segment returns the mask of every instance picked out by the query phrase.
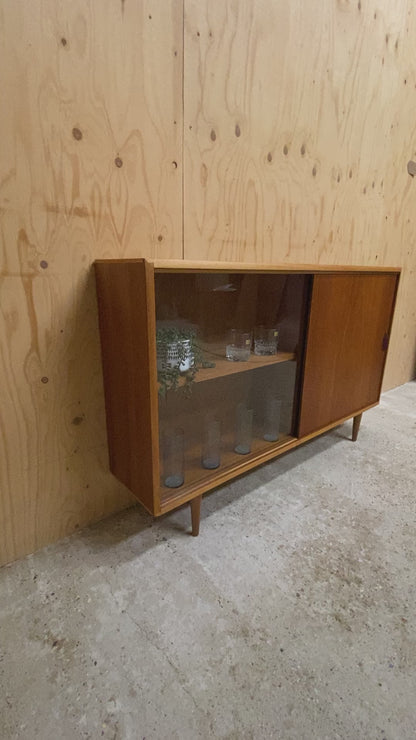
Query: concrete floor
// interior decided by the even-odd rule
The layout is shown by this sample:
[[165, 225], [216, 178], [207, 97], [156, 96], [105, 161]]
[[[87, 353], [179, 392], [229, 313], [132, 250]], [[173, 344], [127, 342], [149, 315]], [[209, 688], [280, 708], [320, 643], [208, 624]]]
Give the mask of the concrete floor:
[[0, 571], [0, 737], [45, 740], [91, 738], [146, 740], [205, 738], [307, 740], [319, 739], [412, 740], [416, 739], [416, 382], [384, 394], [380, 407], [365, 413], [357, 444], [349, 441], [351, 422], [203, 499], [200, 538], [185, 535], [190, 519], [188, 508], [154, 521], [138, 507], [88, 529]]

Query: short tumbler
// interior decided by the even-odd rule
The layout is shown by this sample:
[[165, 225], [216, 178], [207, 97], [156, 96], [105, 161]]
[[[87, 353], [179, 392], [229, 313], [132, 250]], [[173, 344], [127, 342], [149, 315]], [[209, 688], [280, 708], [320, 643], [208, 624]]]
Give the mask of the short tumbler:
[[275, 355], [277, 351], [278, 337], [278, 330], [275, 328], [267, 328], [263, 326], [257, 326], [254, 331], [254, 354], [261, 356]]
[[231, 329], [228, 341], [226, 348], [226, 356], [227, 360], [235, 362], [244, 361], [248, 361], [250, 358], [252, 336], [250, 332], [240, 332], [234, 329]]

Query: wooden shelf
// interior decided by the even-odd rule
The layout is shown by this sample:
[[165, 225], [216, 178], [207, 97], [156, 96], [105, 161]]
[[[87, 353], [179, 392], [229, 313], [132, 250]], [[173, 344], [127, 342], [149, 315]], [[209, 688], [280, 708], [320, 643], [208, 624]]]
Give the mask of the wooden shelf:
[[294, 352], [288, 352], [278, 351], [276, 355], [262, 356], [258, 356], [251, 353], [248, 361], [244, 362], [233, 362], [226, 359], [225, 354], [225, 347], [216, 345], [207, 345], [202, 347], [204, 359], [215, 362], [215, 367], [211, 368], [200, 368], [196, 374], [195, 378], [195, 382], [201, 382], [238, 373], [250, 371], [263, 367], [289, 361], [295, 360], [296, 356]]
[[159, 492], [162, 511], [167, 511], [181, 504], [181, 498], [188, 501], [195, 489], [207, 490], [224, 483], [241, 473], [245, 472], [262, 462], [262, 457], [266, 461], [272, 458], [276, 451], [294, 442], [297, 438], [287, 435], [282, 435], [278, 441], [271, 443], [259, 438], [253, 438], [251, 452], [246, 455], [237, 454], [232, 447], [229, 440], [224, 443], [221, 455], [221, 465], [215, 470], [206, 470], [201, 465], [201, 451], [199, 446], [195, 446], [187, 451], [185, 455], [185, 481], [183, 485], [175, 489], [171, 489], [161, 484]]
[[[224, 355], [225, 350], [223, 346], [211, 345], [202, 347], [204, 360], [215, 362], [215, 367], [209, 368], [199, 368], [195, 375], [193, 382], [198, 383], [216, 379], [235, 374], [250, 371], [284, 362], [292, 361], [296, 359], [296, 354], [293, 352], [278, 351], [275, 355], [267, 356], [258, 356], [251, 353], [249, 361], [243, 362], [233, 362], [226, 359]], [[185, 384], [185, 376], [179, 380], [179, 387]]]

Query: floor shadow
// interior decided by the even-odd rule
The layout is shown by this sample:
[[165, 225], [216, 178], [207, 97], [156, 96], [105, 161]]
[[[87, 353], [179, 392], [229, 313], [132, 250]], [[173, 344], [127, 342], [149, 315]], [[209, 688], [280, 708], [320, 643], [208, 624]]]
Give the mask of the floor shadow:
[[[138, 557], [147, 551], [172, 538], [191, 535], [191, 521], [189, 504], [185, 504], [173, 511], [156, 518], [148, 514], [140, 504], [85, 528], [70, 539], [75, 538], [91, 551], [98, 553], [105, 551], [107, 555], [113, 548], [118, 562]], [[337, 445], [350, 439], [351, 432], [350, 425], [347, 423], [307, 442], [298, 448], [283, 454], [274, 460], [265, 463], [251, 471], [241, 475], [232, 481], [204, 494], [201, 512], [201, 521], [206, 520], [215, 512], [225, 508], [241, 498], [252, 495], [259, 487], [259, 472], [261, 476], [261, 486], [274, 481], [278, 482], [280, 476], [289, 472], [321, 453], [333, 448]], [[203, 505], [205, 500], [210, 502], [209, 507]]]
[[[296, 449], [287, 451], [276, 458], [260, 465], [253, 470], [239, 476], [231, 482], [206, 493], [203, 500], [215, 500], [215, 510], [221, 509], [246, 496], [252, 495], [259, 487], [259, 473], [261, 478], [261, 487], [275, 481], [277, 485], [280, 477], [294, 470], [311, 459], [343, 442], [351, 441], [351, 430], [347, 423], [341, 428], [331, 430], [316, 438], [304, 443]], [[201, 520], [208, 518], [213, 512], [212, 505], [208, 511], [202, 504], [201, 511]]]

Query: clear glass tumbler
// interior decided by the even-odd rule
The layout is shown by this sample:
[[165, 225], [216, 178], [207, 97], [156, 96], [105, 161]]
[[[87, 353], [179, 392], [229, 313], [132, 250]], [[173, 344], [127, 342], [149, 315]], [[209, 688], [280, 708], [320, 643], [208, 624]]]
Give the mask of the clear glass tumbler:
[[202, 466], [207, 469], [215, 469], [219, 467], [220, 463], [221, 430], [221, 424], [219, 420], [214, 418], [206, 418], [204, 423], [201, 460]]
[[263, 437], [266, 441], [273, 442], [278, 441], [279, 437], [280, 421], [282, 401], [276, 398], [272, 398], [267, 401], [265, 412], [264, 431]]
[[165, 433], [163, 437], [163, 473], [164, 485], [170, 488], [179, 488], [184, 482], [184, 432], [182, 428], [177, 428]]
[[237, 405], [236, 416], [235, 443], [235, 451], [239, 454], [247, 454], [251, 452], [252, 437], [253, 409], [247, 409], [243, 402]]
[[267, 328], [264, 326], [256, 326], [254, 332], [254, 354], [260, 356], [273, 355], [277, 353], [278, 337], [278, 330], [275, 328]]
[[226, 356], [227, 360], [235, 362], [242, 361], [248, 361], [250, 357], [252, 336], [250, 332], [242, 332], [232, 329], [230, 332], [226, 348]]

